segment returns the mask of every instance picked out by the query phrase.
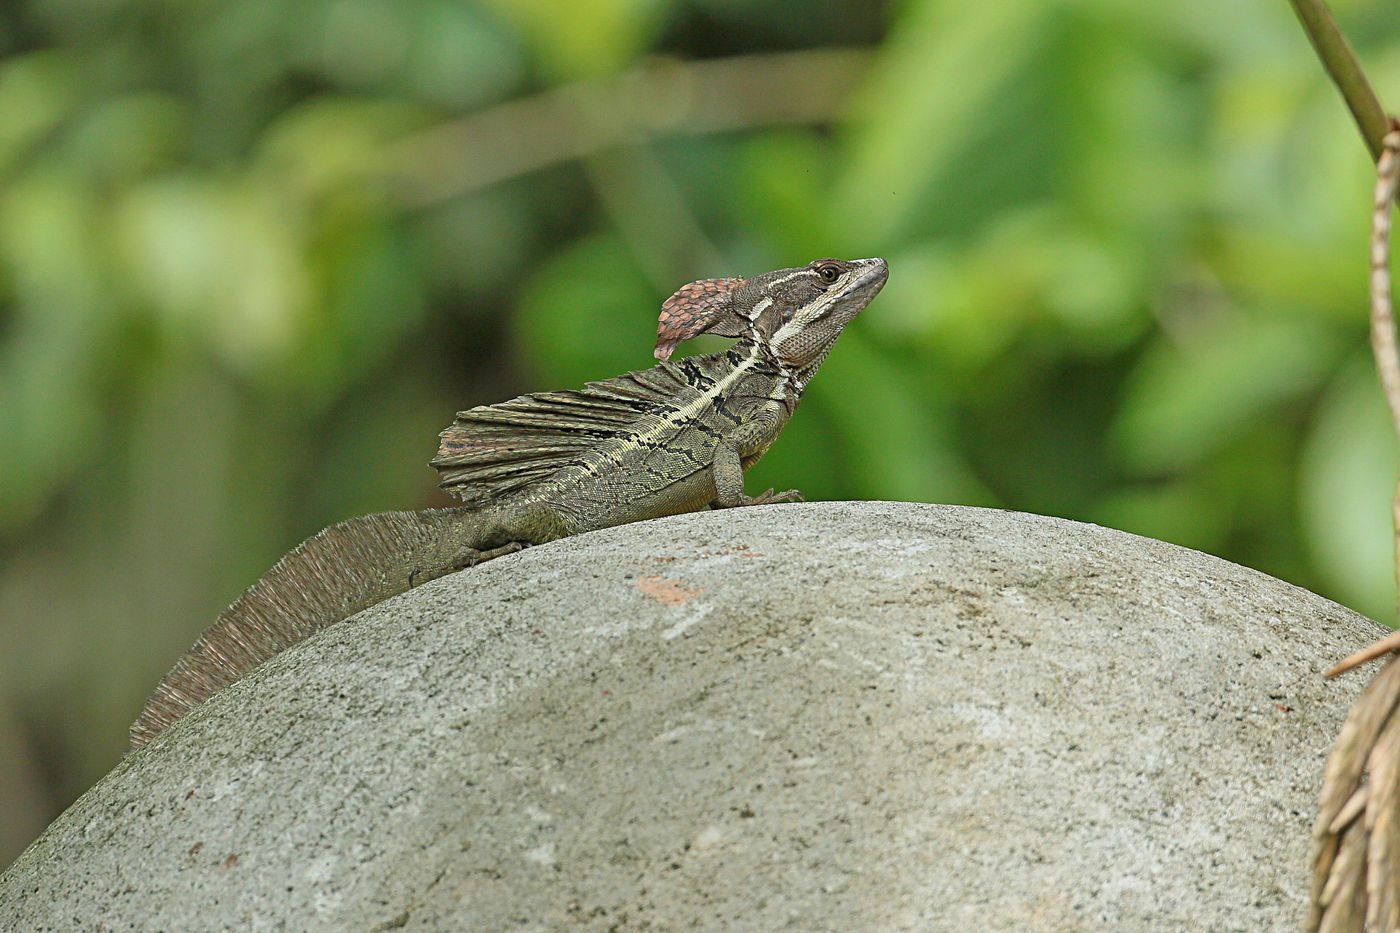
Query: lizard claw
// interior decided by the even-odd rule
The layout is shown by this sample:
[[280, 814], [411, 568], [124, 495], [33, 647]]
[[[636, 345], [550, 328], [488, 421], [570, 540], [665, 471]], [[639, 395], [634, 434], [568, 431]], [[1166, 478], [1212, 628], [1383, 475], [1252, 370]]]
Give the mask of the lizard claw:
[[775, 493], [773, 488], [770, 488], [757, 497], [745, 497], [744, 505], [762, 505], [776, 502], [799, 501], [806, 501], [799, 490], [789, 490], [779, 493]]

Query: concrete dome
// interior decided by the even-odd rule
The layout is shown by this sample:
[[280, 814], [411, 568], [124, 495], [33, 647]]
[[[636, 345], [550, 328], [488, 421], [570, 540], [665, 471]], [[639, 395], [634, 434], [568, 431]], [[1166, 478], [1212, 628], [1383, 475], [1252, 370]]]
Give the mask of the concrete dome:
[[804, 503], [685, 515], [565, 539], [432, 582], [329, 629], [226, 690], [121, 764], [74, 805], [0, 878], [0, 929], [813, 930], [1296, 930], [1306, 913], [1308, 841], [1325, 754], [1364, 677], [1327, 684], [1317, 672], [1383, 631], [1376, 623], [1295, 586], [1198, 552], [1087, 524], [992, 510], [901, 503]]

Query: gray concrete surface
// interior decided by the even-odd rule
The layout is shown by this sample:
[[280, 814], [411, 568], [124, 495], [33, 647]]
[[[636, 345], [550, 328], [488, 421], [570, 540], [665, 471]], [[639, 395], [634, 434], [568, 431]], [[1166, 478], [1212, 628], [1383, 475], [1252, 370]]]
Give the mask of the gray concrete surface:
[[1326, 749], [1365, 676], [1325, 684], [1317, 671], [1378, 633], [1376, 624], [1304, 590], [1203, 554], [1095, 526], [991, 510], [899, 503], [806, 503], [675, 517], [555, 542], [435, 582], [360, 615], [263, 667], [120, 765], [74, 805], [0, 878], [0, 929], [9, 930], [1050, 930], [1295, 930], [1304, 913], [1308, 829]]

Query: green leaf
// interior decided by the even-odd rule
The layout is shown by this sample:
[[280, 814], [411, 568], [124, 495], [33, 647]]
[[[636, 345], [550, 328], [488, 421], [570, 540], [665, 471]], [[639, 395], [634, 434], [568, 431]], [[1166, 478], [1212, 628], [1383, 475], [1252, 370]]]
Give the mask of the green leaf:
[[909, 220], [909, 211], [925, 203], [924, 195], [937, 185], [957, 183], [948, 172], [973, 129], [1001, 110], [998, 99], [1030, 48], [1043, 37], [1044, 6], [1027, 0], [1004, 0], [992, 3], [948, 3], [926, 0], [906, 4], [864, 87], [851, 104], [852, 151], [833, 198], [831, 210], [845, 222], [847, 242], [863, 242], [876, 250], [885, 249]]
[[919, 501], [991, 502], [993, 498], [969, 469], [953, 437], [949, 420], [950, 399], [935, 386], [919, 378], [909, 364], [878, 352], [856, 327], [849, 328], [808, 390], [807, 401], [798, 418], [813, 417], [812, 408], [819, 407], [835, 428], [835, 450], [815, 452], [817, 456], [840, 456], [850, 493], [862, 497]]
[[1165, 473], [1196, 466], [1252, 420], [1270, 417], [1270, 411], [1315, 389], [1329, 371], [1342, 343], [1340, 334], [1317, 321], [1250, 317], [1222, 312], [1223, 318], [1204, 323], [1200, 331], [1173, 342], [1165, 333], [1145, 355], [1131, 377], [1111, 438], [1124, 464], [1138, 473]]
[[489, 5], [520, 29], [533, 47], [543, 69], [557, 79], [579, 78], [615, 72], [637, 57], [652, 39], [662, 24], [665, 5], [659, 0], [504, 0], [489, 0]]
[[652, 354], [660, 305], [665, 298], [650, 287], [630, 254], [616, 235], [600, 235], [581, 241], [541, 265], [523, 287], [517, 308], [515, 337], [541, 387], [566, 388], [654, 365]]
[[17, 57], [0, 66], [0, 170], [6, 169], [32, 145], [54, 129], [75, 107], [78, 82], [73, 61], [63, 52], [46, 51]]

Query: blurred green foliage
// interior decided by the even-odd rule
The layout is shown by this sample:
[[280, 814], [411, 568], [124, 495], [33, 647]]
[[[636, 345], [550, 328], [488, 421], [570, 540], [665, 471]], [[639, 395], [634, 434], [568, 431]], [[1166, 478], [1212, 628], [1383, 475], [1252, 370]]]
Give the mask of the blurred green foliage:
[[[660, 300], [693, 277], [755, 273], [824, 256], [886, 256], [893, 272], [885, 293], [848, 333], [750, 487], [799, 486], [812, 498], [895, 498], [991, 505], [1096, 521], [1210, 551], [1314, 589], [1390, 623], [1394, 612], [1388, 504], [1397, 451], [1367, 358], [1365, 285], [1370, 163], [1283, 0], [1149, 4], [1107, 0], [1003, 0], [997, 3], [722, 0], [220, 0], [214, 2], [33, 0], [0, 9], [0, 706], [0, 865], [116, 759], [146, 691], [224, 605], [300, 538], [354, 513], [445, 504], [425, 463], [454, 410], [646, 366]], [[1383, 99], [1400, 97], [1400, 13], [1380, 0], [1335, 5]]]

